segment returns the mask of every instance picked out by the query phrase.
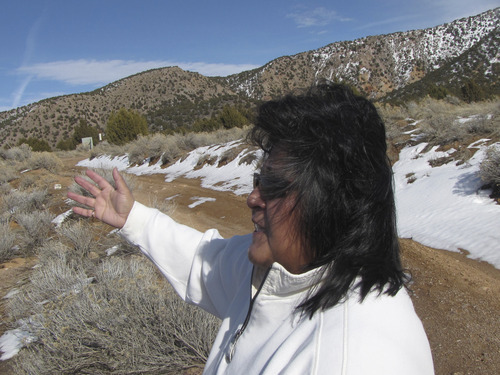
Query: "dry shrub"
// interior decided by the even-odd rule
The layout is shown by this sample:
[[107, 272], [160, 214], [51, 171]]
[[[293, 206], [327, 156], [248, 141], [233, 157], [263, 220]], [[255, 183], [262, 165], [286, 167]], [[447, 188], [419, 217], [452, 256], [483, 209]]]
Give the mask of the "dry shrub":
[[486, 152], [486, 155], [481, 164], [479, 172], [481, 179], [485, 185], [493, 189], [493, 195], [496, 197], [500, 197], [500, 144], [496, 144], [489, 147]]
[[221, 155], [219, 159], [218, 167], [220, 167], [229, 163], [235, 159], [243, 150], [243, 147], [239, 147], [235, 146], [237, 147], [232, 147], [224, 151]]
[[12, 213], [17, 213], [32, 212], [36, 210], [41, 210], [45, 208], [48, 201], [49, 197], [48, 193], [46, 189], [35, 189], [30, 191], [25, 191], [11, 190], [8, 194], [3, 197], [4, 202], [7, 210]]
[[402, 129], [407, 125], [408, 113], [405, 108], [398, 106], [392, 106], [387, 104], [379, 107], [377, 109], [380, 115], [384, 122], [386, 131], [386, 137], [389, 141], [393, 141], [401, 136], [403, 131]]
[[108, 256], [112, 255], [114, 257], [120, 257], [133, 255], [138, 253], [138, 248], [134, 245], [127, 241], [121, 236], [116, 233], [116, 231], [114, 231], [102, 240], [101, 238], [102, 248]]
[[92, 159], [96, 157], [104, 155], [117, 156], [126, 154], [129, 145], [121, 146], [116, 145], [108, 143], [107, 141], [103, 141], [96, 145], [90, 152], [90, 159]]
[[215, 144], [219, 144], [246, 138], [247, 135], [250, 128], [247, 126], [242, 128], [220, 129], [214, 132], [208, 133], [204, 132], [196, 133], [188, 133], [184, 135], [178, 134], [173, 135], [175, 142], [182, 151], [187, 152], [191, 151], [199, 147], [207, 146]]
[[129, 159], [130, 164], [141, 164], [147, 161], [151, 162], [160, 158], [162, 165], [170, 164], [182, 154], [193, 150], [199, 147], [228, 142], [245, 138], [249, 130], [248, 126], [242, 128], [220, 129], [211, 133], [202, 132], [181, 134], [177, 133], [172, 135], [154, 134], [141, 137], [124, 146], [118, 146], [110, 145], [106, 142], [102, 142], [91, 151], [90, 159], [102, 155], [107, 155], [114, 156], [127, 154]]
[[152, 207], [157, 209], [163, 213], [170, 216], [174, 213], [177, 206], [175, 202], [174, 201], [169, 199], [165, 199], [161, 201], [159, 201], [157, 195], [153, 195], [149, 197], [149, 202], [148, 207]]
[[[91, 277], [68, 265], [63, 259], [35, 270], [30, 284], [11, 300], [10, 309], [22, 312], [25, 307], [15, 308], [28, 300], [38, 306], [30, 316], [24, 316], [23, 322], [29, 321], [29, 325], [24, 327], [36, 340], [23, 349], [14, 359], [17, 372], [21, 374], [72, 374], [76, 373], [123, 374], [136, 374], [179, 373], [182, 369], [205, 362], [219, 322], [200, 310], [184, 303], [171, 291], [163, 279], [159, 279], [154, 267], [142, 257], [121, 258], [111, 257], [102, 262]], [[62, 280], [57, 290], [48, 280]], [[18, 323], [21, 317], [17, 314]]]
[[76, 221], [72, 221], [62, 224], [56, 231], [60, 236], [62, 241], [67, 240], [72, 245], [74, 252], [80, 256], [87, 256], [93, 249], [97, 248], [98, 245], [94, 237], [95, 230], [92, 227], [87, 220], [80, 220]]
[[82, 263], [82, 257], [74, 256], [76, 252], [72, 248], [62, 242], [59, 239], [55, 238], [47, 241], [43, 244], [37, 249], [38, 265], [41, 266], [50, 266], [54, 262], [63, 261], [74, 266]]
[[219, 140], [215, 143], [223, 143], [242, 139], [246, 139], [247, 136], [252, 126], [245, 126], [241, 128], [236, 127], [228, 129], [220, 129], [215, 132], [215, 137]]
[[13, 147], [9, 149], [5, 150], [6, 149], [0, 149], [0, 157], [6, 160], [13, 161], [22, 162], [27, 160], [31, 158], [32, 154], [31, 147], [27, 144], [22, 144], [19, 146]]
[[43, 168], [53, 173], [57, 173], [61, 170], [63, 166], [62, 162], [56, 154], [49, 152], [37, 152], [32, 154], [31, 158], [25, 162], [26, 168], [31, 169], [39, 169]]
[[0, 185], [7, 183], [16, 179], [20, 176], [17, 172], [15, 167], [11, 163], [0, 160], [0, 171], [1, 169], [0, 178]]
[[171, 163], [177, 158], [178, 158], [181, 153], [179, 146], [175, 142], [175, 138], [171, 137], [168, 138], [168, 143], [167, 147], [163, 150], [163, 152], [161, 156], [161, 163], [162, 165], [166, 165]]
[[216, 141], [212, 142], [208, 139], [214, 140], [210, 135], [212, 133], [199, 132], [201, 133], [173, 134], [174, 141], [178, 146], [180, 150], [184, 152], [188, 152], [197, 148], [215, 143], [217, 143]]
[[2, 208], [5, 204], [3, 202], [3, 197], [9, 194], [12, 190], [12, 186], [7, 182], [5, 183], [0, 183], [0, 205]]
[[35, 188], [37, 183], [36, 179], [32, 176], [30, 176], [22, 175], [24, 176], [20, 179], [18, 188], [21, 190], [26, 190], [31, 188]]
[[21, 233], [21, 238], [23, 245], [22, 250], [26, 256], [34, 253], [37, 246], [42, 245], [48, 238], [49, 233], [53, 227], [52, 222], [54, 215], [47, 210], [41, 211], [37, 211], [30, 212], [20, 212], [15, 214], [15, 219], [20, 226], [24, 229]]
[[432, 117], [428, 118], [422, 122], [420, 127], [425, 134], [427, 139], [431, 144], [438, 145], [445, 145], [454, 142], [462, 142], [466, 137], [468, 133], [466, 127], [457, 122], [455, 115], [444, 113], [435, 113]]
[[460, 142], [467, 142], [478, 136], [491, 137], [498, 136], [500, 132], [500, 123], [499, 116], [500, 108], [498, 100], [467, 104], [448, 101], [427, 98], [418, 103], [412, 101], [406, 105], [409, 116], [415, 119], [421, 120], [420, 126], [426, 134], [426, 140], [432, 144], [437, 145], [444, 145], [455, 141]]
[[16, 237], [14, 233], [11, 231], [10, 226], [8, 221], [4, 222], [0, 221], [0, 262], [6, 261], [14, 257], [15, 253], [14, 246]]
[[29, 283], [23, 286], [20, 293], [16, 294], [9, 303], [9, 316], [14, 320], [28, 320], [34, 314], [40, 314], [50, 310], [51, 303], [56, 303], [63, 297], [73, 292], [81, 291], [84, 285], [87, 285], [91, 281], [83, 271], [80, 262], [76, 261], [72, 256], [70, 249], [59, 242], [52, 240], [40, 247], [38, 252], [40, 260], [38, 266], [34, 268], [29, 278]]
[[[164, 160], [173, 160], [178, 156], [180, 152], [179, 148], [172, 137], [159, 134], [152, 134], [154, 135], [143, 136], [139, 137], [136, 141], [132, 142], [128, 151], [129, 162], [132, 164], [141, 164], [146, 160], [154, 160], [162, 158], [162, 164]], [[162, 155], [166, 154], [166, 156]]]

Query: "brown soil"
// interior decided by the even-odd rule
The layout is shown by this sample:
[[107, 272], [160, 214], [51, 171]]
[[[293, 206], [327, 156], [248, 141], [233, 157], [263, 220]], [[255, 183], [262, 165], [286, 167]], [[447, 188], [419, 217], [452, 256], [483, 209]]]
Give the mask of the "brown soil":
[[[412, 273], [413, 281], [410, 286], [415, 307], [423, 323], [430, 341], [437, 375], [462, 375], [471, 374], [493, 375], [500, 374], [500, 271], [487, 263], [468, 259], [465, 253], [455, 253], [428, 248], [411, 240], [401, 239], [404, 266]], [[223, 236], [248, 233], [253, 230], [245, 198], [232, 194], [203, 189], [198, 180], [178, 179], [171, 183], [165, 183], [162, 175], [136, 177], [134, 196], [139, 201], [148, 205], [156, 196], [157, 202], [172, 196], [177, 209], [171, 215], [178, 221], [201, 230], [217, 227]], [[69, 209], [64, 202], [67, 189], [72, 184], [72, 176], [81, 171], [73, 165], [84, 157], [63, 160], [66, 168], [60, 174], [54, 175], [44, 171], [34, 171], [28, 172], [48, 187], [55, 203], [51, 208], [56, 215]], [[27, 279], [30, 269], [35, 263], [35, 259], [16, 259], [0, 265], [0, 298]], [[192, 197], [209, 197], [217, 199], [192, 208], [187, 207], [193, 202]], [[0, 312], [2, 319], [0, 335], [7, 329], [4, 299], [0, 299]], [[2, 361], [0, 365], [0, 373], [10, 373], [10, 361]], [[54, 190], [55, 183], [63, 185], [61, 190]]]

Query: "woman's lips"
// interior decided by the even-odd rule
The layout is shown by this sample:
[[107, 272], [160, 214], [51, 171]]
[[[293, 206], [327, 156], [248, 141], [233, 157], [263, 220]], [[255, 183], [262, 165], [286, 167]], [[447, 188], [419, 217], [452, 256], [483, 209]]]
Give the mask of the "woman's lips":
[[254, 223], [254, 226], [255, 232], [263, 232], [264, 230], [264, 228], [258, 224], [256, 223]]

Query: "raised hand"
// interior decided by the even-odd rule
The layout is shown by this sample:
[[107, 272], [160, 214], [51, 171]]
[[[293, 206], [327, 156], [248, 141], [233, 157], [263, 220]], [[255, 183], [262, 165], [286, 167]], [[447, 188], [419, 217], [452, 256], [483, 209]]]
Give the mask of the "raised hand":
[[116, 187], [116, 189], [104, 178], [98, 174], [90, 170], [86, 170], [86, 175], [97, 184], [97, 186], [80, 176], [75, 176], [75, 182], [90, 193], [95, 198], [87, 197], [71, 192], [67, 193], [67, 197], [90, 208], [73, 207], [73, 211], [78, 214], [87, 217], [95, 217], [104, 222], [117, 228], [123, 227], [131, 210], [134, 203], [134, 199], [132, 194], [125, 181], [116, 168], [112, 172]]

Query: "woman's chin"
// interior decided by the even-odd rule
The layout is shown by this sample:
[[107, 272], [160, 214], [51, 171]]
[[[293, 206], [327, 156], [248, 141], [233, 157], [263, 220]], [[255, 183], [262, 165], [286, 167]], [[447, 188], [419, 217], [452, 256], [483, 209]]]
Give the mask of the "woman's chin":
[[261, 232], [254, 232], [253, 236], [253, 240], [248, 250], [248, 257], [251, 263], [257, 266], [265, 267], [269, 267], [273, 262], [272, 258], [272, 254], [267, 243], [265, 239], [265, 235]]

